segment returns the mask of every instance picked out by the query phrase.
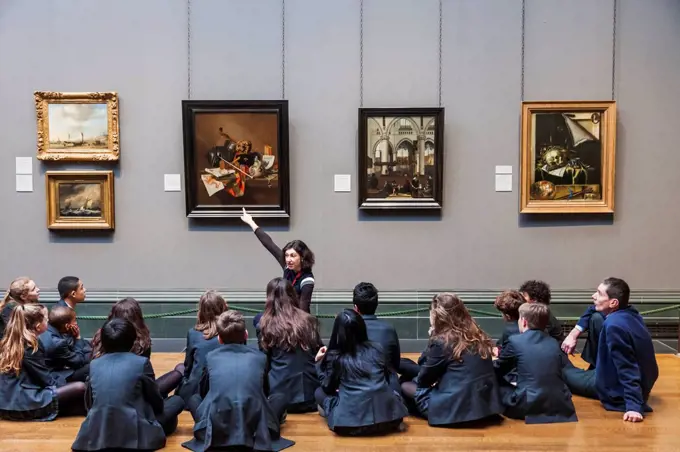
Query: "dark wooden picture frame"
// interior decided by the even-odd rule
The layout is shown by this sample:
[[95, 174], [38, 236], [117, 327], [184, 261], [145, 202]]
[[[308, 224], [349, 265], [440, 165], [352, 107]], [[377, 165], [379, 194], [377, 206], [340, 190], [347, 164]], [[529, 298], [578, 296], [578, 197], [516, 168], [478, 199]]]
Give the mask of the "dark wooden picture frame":
[[361, 210], [441, 210], [443, 205], [444, 127], [445, 114], [443, 108], [360, 108], [358, 114], [358, 205]]
[[241, 101], [205, 100], [182, 100], [184, 150], [184, 168], [186, 215], [190, 218], [236, 218], [241, 216], [243, 207], [255, 218], [290, 218], [290, 206], [288, 104], [288, 100], [245, 100]]

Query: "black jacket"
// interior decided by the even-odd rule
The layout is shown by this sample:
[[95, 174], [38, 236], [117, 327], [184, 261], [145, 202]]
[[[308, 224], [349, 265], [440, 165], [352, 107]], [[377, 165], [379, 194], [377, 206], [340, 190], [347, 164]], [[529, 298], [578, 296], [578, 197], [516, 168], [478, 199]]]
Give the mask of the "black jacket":
[[261, 351], [241, 344], [225, 344], [208, 353], [200, 387], [200, 394], [203, 399], [197, 411], [197, 421], [193, 429], [194, 438], [182, 445], [191, 451], [202, 451], [237, 446], [264, 451], [280, 450], [276, 442], [287, 440], [277, 439], [280, 429], [279, 421], [270, 406], [264, 391], [264, 383], [266, 376], [267, 358]]
[[[38, 340], [38, 349], [34, 352], [32, 348], [26, 346], [19, 374], [11, 373], [0, 373], [0, 410], [18, 413], [23, 412], [35, 411], [46, 407], [52, 403], [53, 395], [52, 389], [56, 388], [59, 378], [46, 366], [45, 352], [42, 344]], [[56, 412], [52, 414], [56, 417]]]
[[511, 336], [494, 364], [498, 376], [502, 378], [508, 373], [516, 369], [517, 377], [516, 388], [508, 385], [503, 388], [503, 401], [506, 408], [505, 415], [512, 418], [525, 419], [528, 424], [537, 423], [575, 422], [577, 419], [571, 393], [562, 377], [562, 371], [568, 360], [567, 356], [562, 352], [559, 344], [543, 331], [530, 330], [520, 334]]
[[155, 417], [163, 413], [164, 402], [156, 383], [153, 368], [148, 358], [139, 356], [129, 352], [105, 354], [91, 362], [88, 389], [89, 409], [72, 446], [75, 451], [94, 451], [102, 449], [111, 449], [156, 450], [164, 447], [166, 439], [163, 429]]
[[88, 341], [81, 339], [76, 339], [72, 336], [68, 334], [61, 334], [54, 326], [49, 325], [47, 330], [38, 337], [45, 351], [46, 364], [60, 379], [59, 385], [66, 384], [66, 378], [72, 375], [74, 371], [88, 364], [92, 353], [92, 349]]
[[[428, 397], [428, 424], [433, 425], [446, 425], [488, 418], [503, 413], [503, 406], [491, 356], [485, 359], [476, 354], [464, 352], [460, 360], [453, 360], [449, 349], [436, 340], [431, 340], [424, 354], [419, 361], [421, 368], [415, 380], [419, 389], [416, 395], [416, 404], [423, 404], [422, 398]], [[430, 388], [430, 391], [421, 391]]]
[[198, 393], [200, 381], [206, 361], [207, 354], [220, 346], [217, 336], [206, 340], [203, 333], [192, 328], [187, 334], [187, 342], [184, 365], [185, 369], [183, 377], [176, 392], [187, 404], [192, 395]]
[[318, 364], [320, 377], [322, 381], [321, 387], [325, 394], [329, 395], [324, 404], [329, 429], [333, 430], [338, 427], [362, 427], [396, 421], [408, 416], [408, 412], [402, 400], [401, 395], [392, 389], [389, 380], [391, 371], [385, 362], [383, 351], [371, 344], [360, 348], [354, 360], [362, 365], [363, 375], [353, 375], [345, 371], [340, 364], [340, 359], [329, 351]]

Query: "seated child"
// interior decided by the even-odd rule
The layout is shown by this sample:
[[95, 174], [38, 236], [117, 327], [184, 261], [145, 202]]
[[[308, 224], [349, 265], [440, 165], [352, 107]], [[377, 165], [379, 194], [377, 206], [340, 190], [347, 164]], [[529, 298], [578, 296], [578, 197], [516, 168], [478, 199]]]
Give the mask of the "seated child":
[[195, 421], [193, 430], [194, 438], [182, 445], [189, 450], [198, 451], [237, 447], [266, 451], [277, 451], [293, 446], [293, 442], [280, 437], [280, 424], [285, 408], [285, 398], [275, 395], [268, 399], [265, 393], [267, 357], [262, 352], [246, 345], [247, 333], [244, 317], [238, 312], [229, 310], [221, 314], [217, 322], [218, 340], [222, 345], [207, 355], [200, 386], [200, 394], [193, 395], [189, 402], [189, 409]]
[[136, 334], [134, 325], [126, 320], [117, 318], [106, 322], [100, 331], [102, 355], [91, 362], [87, 399], [90, 407], [72, 446], [73, 451], [121, 450], [155, 450], [165, 447], [166, 437], [177, 428], [177, 417], [184, 408], [184, 403], [179, 396], [173, 396], [165, 400], [162, 398], [155, 380], [153, 368], [148, 358], [130, 352], [135, 342]]
[[363, 317], [354, 310], [346, 309], [336, 316], [328, 348], [324, 347], [317, 353], [318, 372], [322, 382], [315, 395], [322, 415], [326, 417], [329, 429], [340, 435], [374, 435], [406, 430], [402, 419], [408, 415], [408, 411], [399, 393], [390, 386], [391, 367], [387, 362], [384, 352], [380, 346], [369, 341], [366, 327]]
[[[525, 282], [520, 286], [519, 291], [524, 297], [527, 302], [532, 303], [541, 303], [549, 307], [551, 302], [552, 295], [551, 290], [549, 285], [543, 281], [537, 280], [530, 280]], [[565, 339], [561, 323], [550, 311], [548, 322], [544, 331], [547, 333], [561, 344]]]
[[495, 300], [494, 305], [498, 311], [502, 312], [504, 323], [504, 329], [501, 337], [496, 344], [499, 353], [506, 344], [510, 336], [520, 333], [518, 324], [519, 316], [519, 307], [526, 301], [520, 292], [513, 290], [508, 290], [501, 293]]
[[13, 310], [16, 306], [28, 303], [38, 303], [40, 291], [35, 282], [27, 277], [17, 277], [11, 284], [4, 297], [0, 302], [0, 340], [3, 336]]
[[68, 307], [54, 306], [49, 314], [49, 323], [46, 331], [40, 335], [39, 339], [45, 351], [46, 364], [62, 382], [78, 381], [85, 382], [89, 368], [85, 366], [89, 363], [91, 351], [90, 343], [81, 338], [77, 324], [75, 311]]
[[[135, 354], [145, 357], [150, 358], [151, 354], [151, 337], [150, 332], [145, 322], [141, 306], [137, 300], [130, 296], [115, 303], [112, 307], [109, 315], [107, 321], [116, 318], [125, 319], [132, 323], [136, 331], [136, 337], [131, 351]], [[176, 389], [182, 379], [184, 371], [184, 365], [180, 363], [176, 365], [174, 369], [169, 372], [158, 377], [156, 382], [163, 397], [167, 397], [169, 393]], [[94, 360], [103, 354], [101, 339], [101, 328], [95, 334], [92, 340], [93, 358]]]
[[199, 385], [205, 363], [206, 355], [219, 346], [217, 328], [217, 318], [228, 309], [227, 303], [219, 293], [209, 289], [200, 297], [196, 325], [188, 331], [184, 365], [184, 374], [176, 393], [188, 403], [191, 396], [198, 393]]
[[19, 421], [53, 421], [57, 416], [83, 414], [85, 410], [83, 399], [85, 392], [85, 383], [75, 382], [62, 385], [47, 366], [43, 347], [37, 337], [47, 329], [47, 309], [39, 304], [18, 305], [12, 310], [4, 336], [0, 342], [0, 419]]
[[[576, 422], [577, 419], [571, 393], [563, 379], [562, 372], [569, 358], [561, 351], [560, 345], [544, 331], [549, 320], [549, 307], [540, 303], [526, 303], [520, 306], [518, 326], [521, 334], [511, 336], [505, 346], [501, 349], [500, 356], [494, 364], [501, 383], [501, 391], [506, 409], [504, 414], [508, 417], [516, 419], [525, 419], [527, 424], [567, 422]], [[503, 376], [516, 369], [517, 375], [517, 386], [513, 387], [503, 381]]]
[[421, 360], [420, 372], [414, 381], [402, 383], [402, 391], [406, 397], [413, 400], [418, 414], [428, 420], [429, 425], [440, 426], [476, 421], [487, 422], [500, 420], [500, 415], [503, 411], [498, 383], [494, 371], [492, 356], [493, 341], [479, 327], [472, 318], [462, 301], [455, 294], [443, 293], [435, 296], [431, 303], [430, 311], [431, 333], [428, 345]]
[[271, 394], [282, 394], [286, 401], [286, 409], [288, 413], [316, 412], [317, 408], [314, 392], [320, 386], [315, 364], [315, 356], [322, 346], [317, 319], [300, 308], [298, 297], [292, 284], [284, 278], [278, 277], [271, 280], [267, 286], [267, 297], [264, 312], [258, 324], [257, 332], [259, 348], [266, 354], [268, 361], [268, 381]]

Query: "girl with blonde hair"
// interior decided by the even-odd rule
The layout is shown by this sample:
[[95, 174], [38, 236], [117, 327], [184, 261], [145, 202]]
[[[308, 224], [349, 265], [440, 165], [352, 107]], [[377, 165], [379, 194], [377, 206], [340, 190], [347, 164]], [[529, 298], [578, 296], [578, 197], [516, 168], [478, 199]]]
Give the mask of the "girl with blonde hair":
[[22, 276], [13, 280], [3, 299], [0, 302], [0, 339], [2, 338], [12, 312], [17, 305], [22, 305], [28, 303], [38, 303], [40, 291], [35, 282], [28, 277]]
[[44, 350], [37, 337], [47, 329], [47, 309], [39, 304], [18, 304], [11, 313], [4, 336], [0, 342], [0, 419], [19, 421], [37, 420], [46, 421], [55, 419], [57, 415], [76, 414], [84, 414], [85, 408], [83, 401], [86, 388], [83, 382], [74, 382], [58, 387], [59, 379], [46, 365]]
[[420, 370], [414, 381], [402, 383], [402, 389], [404, 396], [413, 401], [418, 414], [427, 419], [430, 425], [450, 425], [465, 422], [485, 420], [497, 420], [503, 411], [499, 389], [492, 361], [493, 341], [476, 323], [461, 300], [453, 293], [441, 293], [434, 296], [430, 308], [430, 337], [427, 348], [419, 360]]

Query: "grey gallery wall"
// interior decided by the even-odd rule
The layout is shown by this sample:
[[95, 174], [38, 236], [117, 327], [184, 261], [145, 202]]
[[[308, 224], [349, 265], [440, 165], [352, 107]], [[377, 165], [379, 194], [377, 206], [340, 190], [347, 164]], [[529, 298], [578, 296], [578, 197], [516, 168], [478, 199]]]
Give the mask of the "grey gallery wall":
[[[317, 288], [344, 289], [368, 279], [385, 289], [490, 288], [512, 287], [528, 277], [546, 278], [555, 288], [588, 288], [609, 274], [625, 277], [637, 288], [677, 288], [678, 230], [678, 127], [680, 116], [680, 2], [673, 0], [618, 0], [617, 14], [616, 75], [615, 95], [619, 114], [616, 172], [616, 214], [612, 217], [521, 218], [518, 212], [518, 182], [522, 0], [443, 0], [442, 102], [446, 110], [444, 210], [441, 219], [366, 219], [358, 214], [356, 196], [356, 139], [360, 73], [359, 0], [285, 0], [285, 97], [290, 101], [290, 124], [292, 217], [290, 227], [271, 230], [276, 242], [304, 238], [317, 254]], [[90, 287], [122, 289], [219, 287], [259, 289], [281, 271], [248, 229], [190, 222], [185, 218], [183, 193], [163, 191], [163, 174], [183, 172], [181, 100], [188, 98], [188, 9], [186, 0], [43, 0], [39, 1], [5, 0], [0, 4], [0, 163], [1, 247], [0, 282], [25, 273], [51, 288], [62, 274], [78, 274]], [[49, 166], [34, 160], [34, 192], [16, 193], [13, 171], [15, 156], [35, 156], [36, 133], [33, 91], [117, 91], [120, 99], [121, 161], [115, 168], [116, 232], [111, 235], [82, 236], [50, 233], [46, 228], [44, 173]], [[282, 96], [281, 0], [191, 0], [191, 98], [196, 99], [276, 99]], [[527, 0], [525, 6], [525, 100], [607, 100], [611, 97], [613, 0]], [[365, 0], [363, 48], [364, 107], [436, 106], [438, 98], [439, 2], [435, 0]], [[513, 192], [494, 192], [494, 165], [513, 165]], [[353, 174], [352, 193], [333, 192], [333, 174]], [[52, 168], [96, 168], [86, 165], [48, 165]]]

